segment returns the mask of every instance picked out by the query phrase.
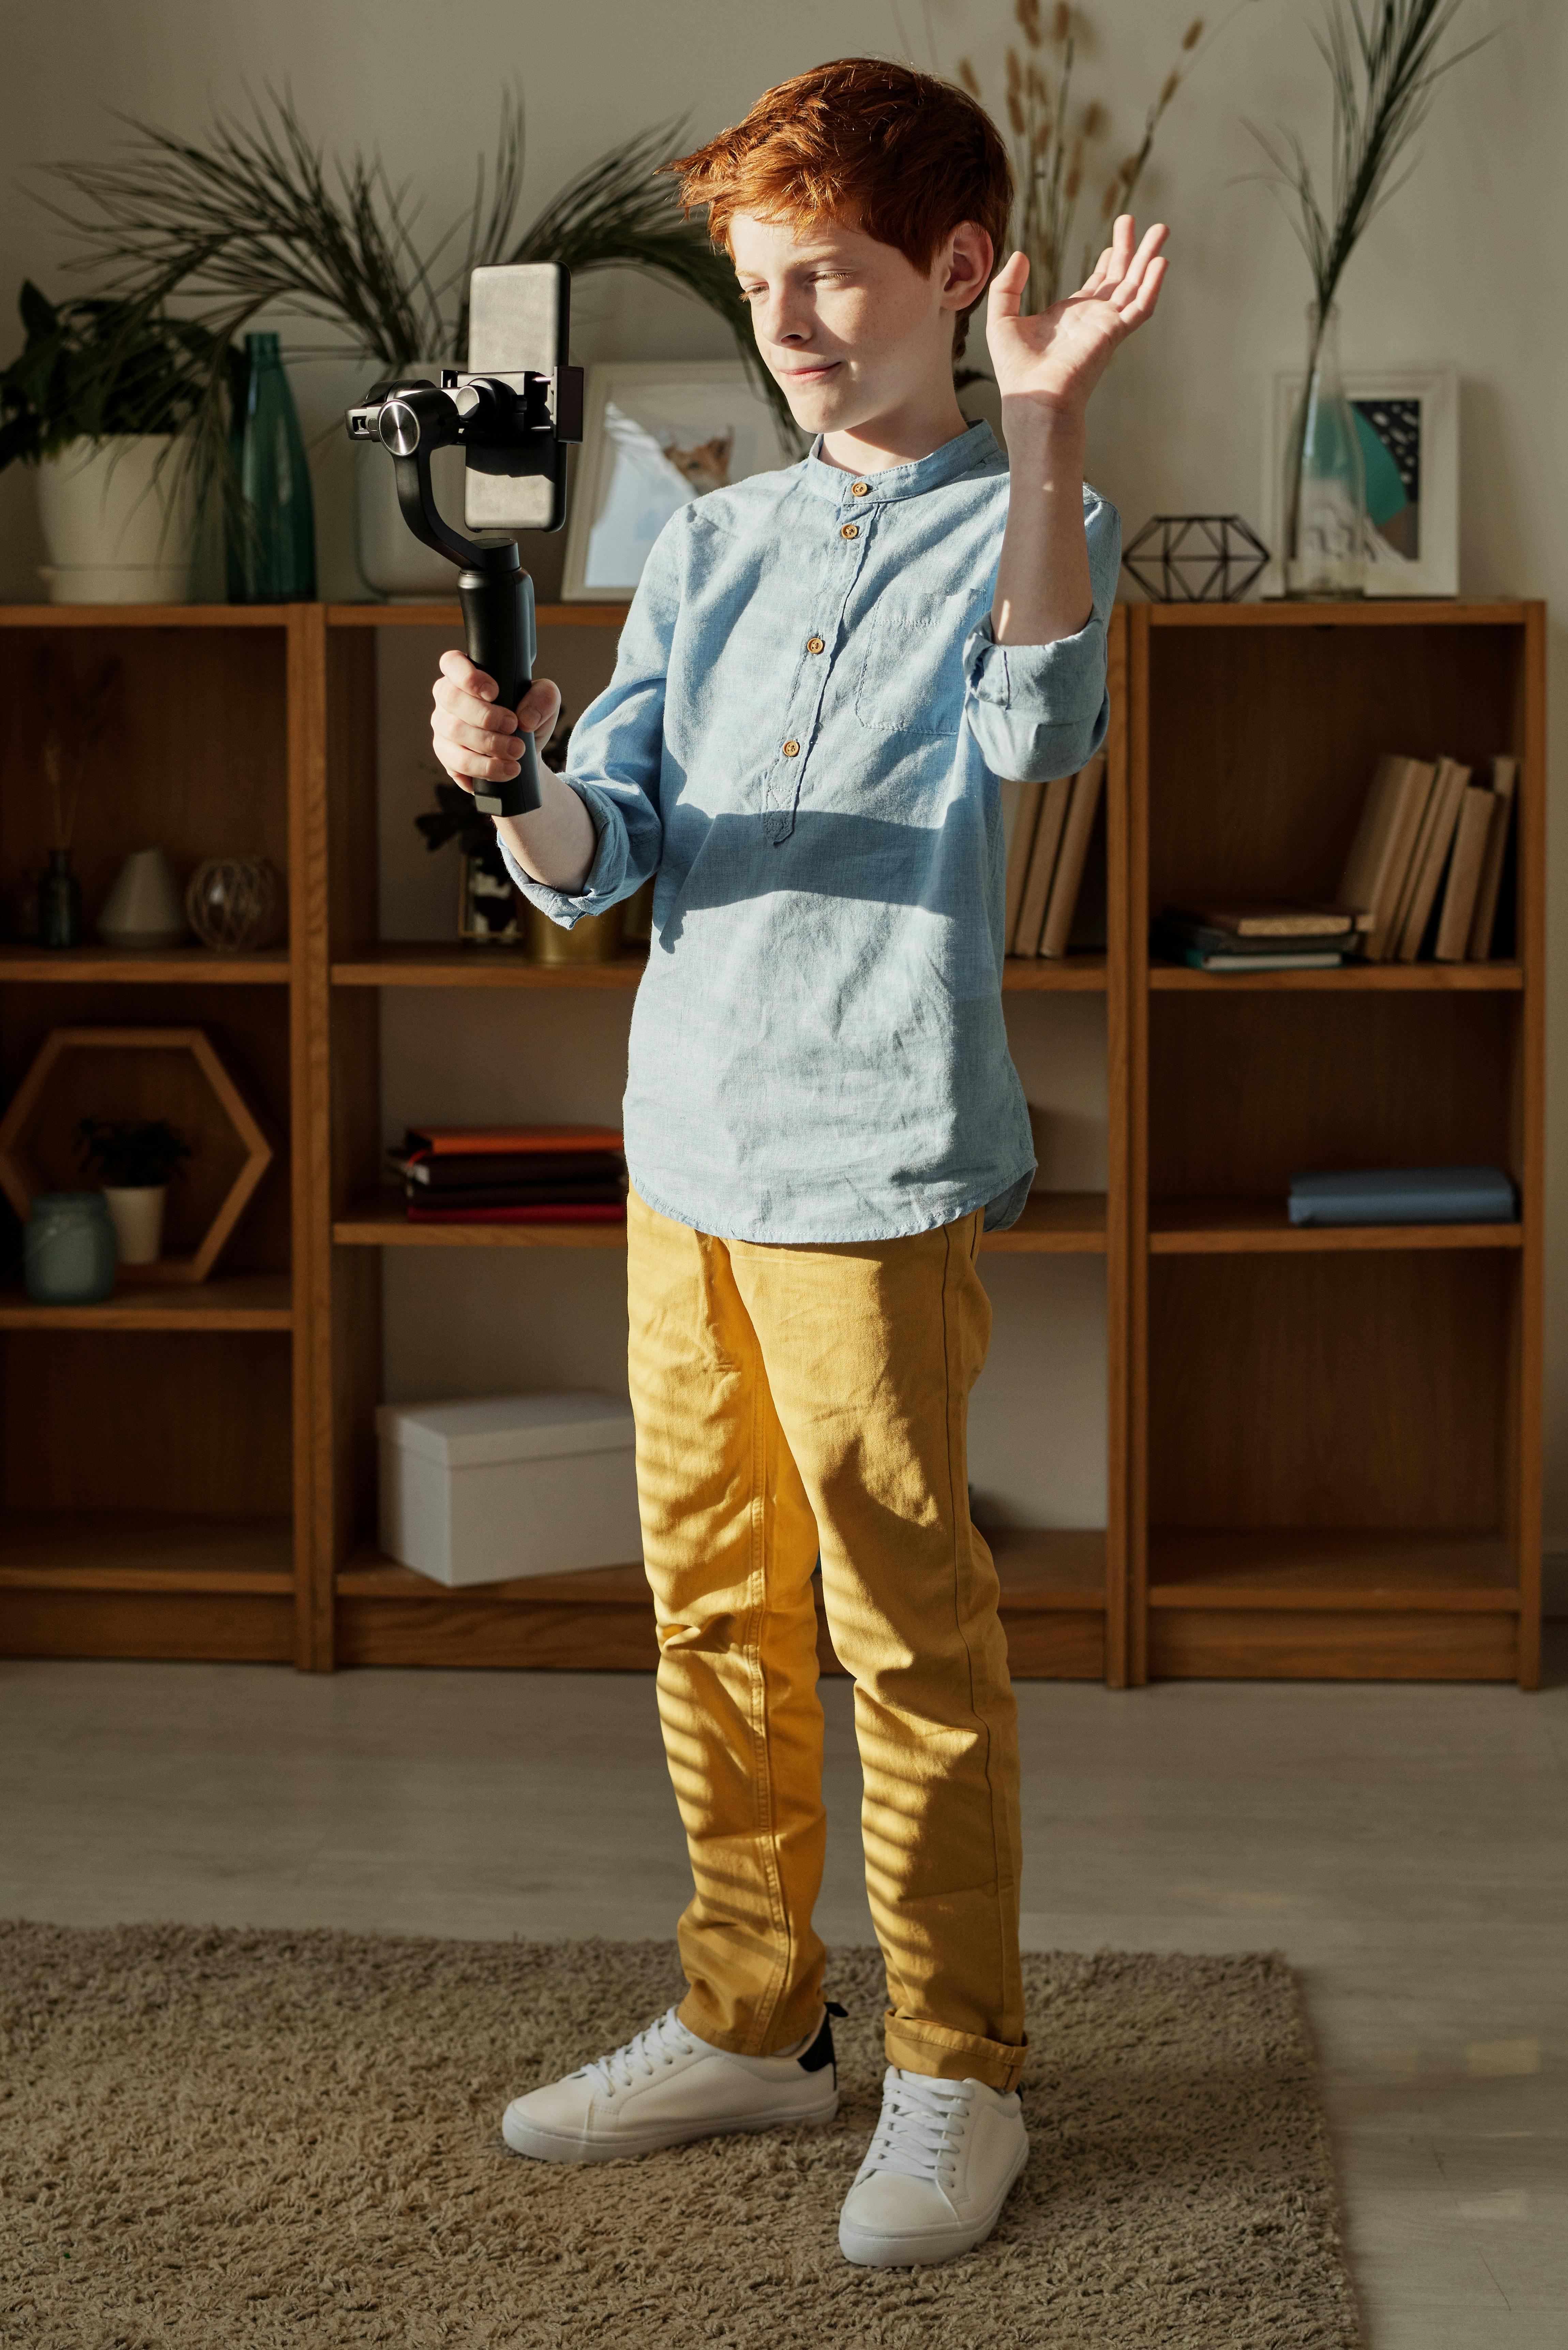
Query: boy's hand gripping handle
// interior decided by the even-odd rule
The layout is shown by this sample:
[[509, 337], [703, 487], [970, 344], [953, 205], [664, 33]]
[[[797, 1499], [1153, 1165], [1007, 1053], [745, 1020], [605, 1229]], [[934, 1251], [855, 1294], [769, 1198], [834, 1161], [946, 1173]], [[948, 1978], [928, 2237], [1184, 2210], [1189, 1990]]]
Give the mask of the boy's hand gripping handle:
[[[504, 550], [512, 557], [510, 567], [462, 569], [457, 585], [465, 624], [465, 648], [471, 662], [496, 681], [498, 706], [515, 710], [531, 683], [536, 648], [534, 594], [531, 577], [518, 567], [515, 546]], [[540, 764], [534, 733], [524, 730], [516, 743], [522, 765], [516, 777], [498, 783], [475, 783], [473, 796], [476, 811], [493, 817], [514, 816], [534, 811], [543, 804]]]

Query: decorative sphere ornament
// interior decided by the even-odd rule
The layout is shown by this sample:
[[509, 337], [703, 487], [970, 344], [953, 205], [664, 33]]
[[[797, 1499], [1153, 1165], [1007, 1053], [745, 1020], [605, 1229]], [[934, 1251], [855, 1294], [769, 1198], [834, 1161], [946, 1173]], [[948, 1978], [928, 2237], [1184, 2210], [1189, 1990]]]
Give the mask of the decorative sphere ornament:
[[232, 853], [209, 858], [197, 868], [187, 887], [185, 907], [190, 924], [203, 946], [219, 952], [252, 951], [267, 945], [276, 933], [284, 900], [283, 884], [275, 868], [265, 856]]

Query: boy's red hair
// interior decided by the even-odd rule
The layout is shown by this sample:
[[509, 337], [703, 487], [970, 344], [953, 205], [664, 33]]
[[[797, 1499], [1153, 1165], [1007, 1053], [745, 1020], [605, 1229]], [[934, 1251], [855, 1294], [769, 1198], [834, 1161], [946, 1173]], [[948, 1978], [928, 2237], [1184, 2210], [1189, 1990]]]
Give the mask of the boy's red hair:
[[[1005, 148], [988, 115], [965, 90], [901, 65], [867, 57], [828, 62], [763, 93], [741, 123], [663, 169], [680, 173], [685, 212], [707, 205], [711, 241], [728, 251], [730, 220], [738, 212], [795, 223], [826, 219], [855, 228], [898, 250], [920, 271], [928, 273], [947, 236], [963, 222], [973, 221], [989, 233], [996, 263], [1003, 257], [1012, 199], [1012, 178]], [[976, 298], [955, 323], [955, 354], [961, 349]]]

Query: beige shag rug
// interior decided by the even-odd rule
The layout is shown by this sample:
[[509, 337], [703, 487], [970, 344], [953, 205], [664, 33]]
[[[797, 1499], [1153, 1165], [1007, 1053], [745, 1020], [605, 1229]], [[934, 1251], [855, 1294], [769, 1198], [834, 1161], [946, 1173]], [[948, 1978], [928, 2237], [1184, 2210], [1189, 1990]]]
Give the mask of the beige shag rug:
[[516, 2158], [497, 2136], [504, 2102], [629, 2036], [680, 1992], [673, 1947], [663, 1943], [524, 1944], [159, 1927], [86, 1930], [0, 1924], [0, 2343], [33, 2350], [519, 2350], [763, 2349], [954, 2350], [1349, 2350], [1360, 2338], [1335, 2230], [1334, 2183], [1309, 2042], [1291, 1971], [1278, 1957], [1033, 1956], [1027, 1960], [1033, 2053], [1024, 2085], [1033, 2157], [991, 2243], [952, 2265], [911, 2272], [852, 2269], [836, 2251], [836, 2211], [867, 2141], [879, 2092], [880, 1967], [872, 1950], [837, 1951], [829, 1988], [852, 2012], [838, 2030], [843, 2101], [834, 2127], [691, 2145], [626, 2164], [561, 2168]]

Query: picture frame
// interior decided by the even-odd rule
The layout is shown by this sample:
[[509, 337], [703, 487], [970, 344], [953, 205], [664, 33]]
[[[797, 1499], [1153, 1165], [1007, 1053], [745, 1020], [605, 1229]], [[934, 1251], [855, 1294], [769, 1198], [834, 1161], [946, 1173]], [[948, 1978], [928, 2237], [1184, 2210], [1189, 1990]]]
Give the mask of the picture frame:
[[629, 602], [654, 539], [673, 511], [707, 492], [795, 462], [774, 408], [740, 362], [603, 362], [588, 369], [583, 443], [569, 512], [562, 590], [564, 601]]
[[[1345, 390], [1357, 414], [1369, 463], [1366, 593], [1370, 598], [1444, 598], [1459, 594], [1459, 370], [1451, 366], [1345, 369]], [[1283, 584], [1278, 551], [1282, 530], [1282, 479], [1289, 433], [1305, 379], [1301, 370], [1275, 373], [1267, 390], [1262, 438], [1265, 471], [1262, 501], [1265, 542], [1275, 551], [1260, 587], [1263, 596], [1281, 596]]]

